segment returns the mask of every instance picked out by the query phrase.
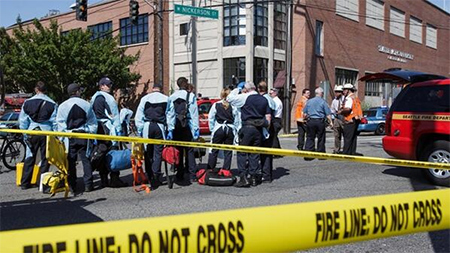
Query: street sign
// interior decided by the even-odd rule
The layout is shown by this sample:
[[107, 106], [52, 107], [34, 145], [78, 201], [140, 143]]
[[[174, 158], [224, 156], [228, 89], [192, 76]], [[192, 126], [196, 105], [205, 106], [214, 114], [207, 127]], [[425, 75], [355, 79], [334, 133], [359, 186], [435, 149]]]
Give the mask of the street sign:
[[178, 14], [193, 16], [200, 17], [215, 19], [219, 19], [218, 18], [219, 15], [217, 10], [188, 6], [181, 5], [175, 4], [175, 13]]

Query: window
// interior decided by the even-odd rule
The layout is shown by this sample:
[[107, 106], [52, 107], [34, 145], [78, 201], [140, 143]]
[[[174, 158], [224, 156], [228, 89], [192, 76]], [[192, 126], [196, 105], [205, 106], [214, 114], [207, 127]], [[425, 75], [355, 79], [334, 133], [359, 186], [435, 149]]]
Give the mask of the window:
[[336, 14], [358, 22], [359, 22], [359, 16], [358, 18], [359, 10], [359, 0], [336, 0]]
[[323, 36], [323, 22], [318, 20], [316, 20], [316, 25], [315, 44], [315, 54], [318, 56], [323, 56], [323, 45], [324, 41]]
[[254, 45], [257, 46], [268, 46], [268, 4], [266, 3], [258, 3], [254, 5]]
[[376, 117], [377, 111], [375, 110], [367, 110], [369, 111], [364, 111], [363, 113], [364, 117]]
[[284, 61], [280, 61], [274, 60], [274, 75], [273, 79], [275, 84], [275, 82], [279, 72], [281, 71], [285, 71], [286, 65]]
[[395, 8], [391, 6], [390, 17], [390, 33], [404, 38], [405, 36], [405, 13], [402, 11]]
[[422, 44], [422, 21], [412, 16], [410, 18], [410, 40], [418, 43]]
[[365, 96], [377, 96], [377, 97], [381, 95], [381, 93], [380, 89], [384, 84], [381, 82], [371, 82], [367, 81], [365, 84]]
[[436, 49], [437, 49], [437, 29], [433, 26], [428, 24], [426, 30], [426, 46]]
[[382, 30], [384, 30], [384, 4], [382, 1], [378, 0], [367, 0], [366, 5], [366, 25]]
[[246, 64], [245, 57], [240, 57], [242, 58], [227, 58], [223, 60], [224, 72], [223, 81], [224, 87], [227, 87], [232, 84], [232, 76], [234, 76], [238, 78], [240, 83], [241, 82], [245, 81], [246, 77]]
[[120, 19], [120, 45], [125, 46], [123, 45], [128, 45], [146, 42], [148, 42], [148, 14], [139, 15], [137, 25], [134, 25], [131, 23], [129, 18]]
[[224, 0], [224, 46], [245, 45], [246, 41], [246, 11], [245, 4], [240, 5], [239, 2], [244, 0]]
[[433, 86], [413, 87], [409, 88], [401, 98], [401, 103], [395, 103], [395, 111], [422, 112], [450, 112], [450, 85], [442, 85], [440, 86]]
[[336, 68], [335, 71], [335, 81], [336, 85], [342, 85], [346, 83], [350, 83], [355, 85], [357, 80], [358, 72], [359, 71], [350, 70], [346, 69]]
[[274, 8], [274, 48], [284, 50], [286, 50], [287, 32], [287, 23], [286, 4], [276, 2]]
[[74, 29], [69, 30], [65, 31], [61, 31], [60, 34], [61, 36], [65, 36], [70, 35], [68, 34], [74, 31], [79, 31], [82, 29], [80, 28], [76, 28]]
[[112, 38], [112, 32], [111, 34], [112, 28], [112, 21], [110, 21], [108, 22], [102, 23], [90, 26], [87, 27], [88, 30], [91, 31], [92, 35], [91, 38], [92, 40], [106, 38]]
[[187, 23], [182, 23], [184, 24], [180, 24], [180, 36], [183, 36], [188, 35], [189, 31], [189, 24]]
[[253, 80], [255, 84], [257, 84], [261, 81], [267, 81], [268, 75], [268, 59], [260, 58], [256, 58], [255, 56], [254, 61], [254, 76]]

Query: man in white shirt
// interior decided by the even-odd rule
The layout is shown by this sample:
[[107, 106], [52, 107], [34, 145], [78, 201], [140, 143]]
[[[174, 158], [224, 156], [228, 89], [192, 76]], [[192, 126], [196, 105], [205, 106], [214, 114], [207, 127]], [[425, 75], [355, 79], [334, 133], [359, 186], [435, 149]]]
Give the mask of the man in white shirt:
[[342, 153], [341, 146], [341, 142], [343, 134], [344, 118], [340, 113], [341, 113], [343, 106], [343, 98], [344, 100], [343, 91], [343, 86], [341, 85], [336, 85], [334, 89], [335, 94], [335, 98], [333, 100], [330, 108], [332, 113], [334, 138], [335, 140], [333, 153], [338, 154]]
[[278, 134], [279, 132], [282, 128], [282, 118], [283, 104], [279, 97], [278, 98], [279, 90], [275, 88], [270, 89], [270, 95], [275, 103], [276, 105], [275, 113], [274, 114], [274, 118], [272, 122], [274, 128], [274, 132], [275, 134], [273, 144], [273, 148], [281, 148], [281, 146], [278, 138]]

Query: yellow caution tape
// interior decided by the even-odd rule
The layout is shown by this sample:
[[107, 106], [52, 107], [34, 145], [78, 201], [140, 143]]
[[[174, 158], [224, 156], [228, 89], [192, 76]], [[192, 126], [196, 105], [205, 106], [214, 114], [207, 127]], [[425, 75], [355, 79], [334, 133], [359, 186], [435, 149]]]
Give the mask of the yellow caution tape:
[[421, 232], [450, 229], [450, 189], [344, 199], [263, 207], [162, 217], [71, 225], [0, 232], [0, 252], [151, 252], [283, 252], [307, 249]]
[[299, 135], [297, 134], [282, 134], [277, 136], [280, 138], [285, 138], [296, 137]]
[[85, 139], [93, 139], [110, 141], [129, 142], [177, 146], [189, 147], [208, 148], [227, 150], [250, 153], [256, 153], [270, 155], [287, 156], [308, 157], [322, 159], [338, 160], [341, 161], [367, 163], [381, 165], [390, 165], [394, 166], [433, 169], [439, 169], [450, 170], [450, 163], [435, 163], [418, 161], [394, 159], [345, 155], [321, 153], [322, 152], [300, 151], [292, 150], [244, 146], [217, 144], [194, 142], [171, 141], [167, 140], [151, 139], [146, 139], [139, 137], [132, 137], [114, 136], [94, 134], [57, 132], [47, 131], [22, 130], [14, 129], [0, 129], [0, 132], [19, 133], [23, 134], [38, 135], [54, 136]]

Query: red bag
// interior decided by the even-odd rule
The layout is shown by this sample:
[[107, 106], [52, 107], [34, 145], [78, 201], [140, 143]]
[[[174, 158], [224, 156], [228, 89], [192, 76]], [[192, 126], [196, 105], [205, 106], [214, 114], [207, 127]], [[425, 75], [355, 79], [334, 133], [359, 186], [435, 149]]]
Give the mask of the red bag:
[[178, 165], [180, 161], [180, 154], [179, 150], [174, 147], [170, 146], [166, 147], [165, 147], [162, 152], [162, 156], [163, 160], [169, 164], [174, 165]]
[[197, 180], [197, 182], [201, 185], [205, 185], [205, 182], [206, 176], [208, 172], [208, 170], [206, 169], [202, 169], [198, 170], [196, 174]]

